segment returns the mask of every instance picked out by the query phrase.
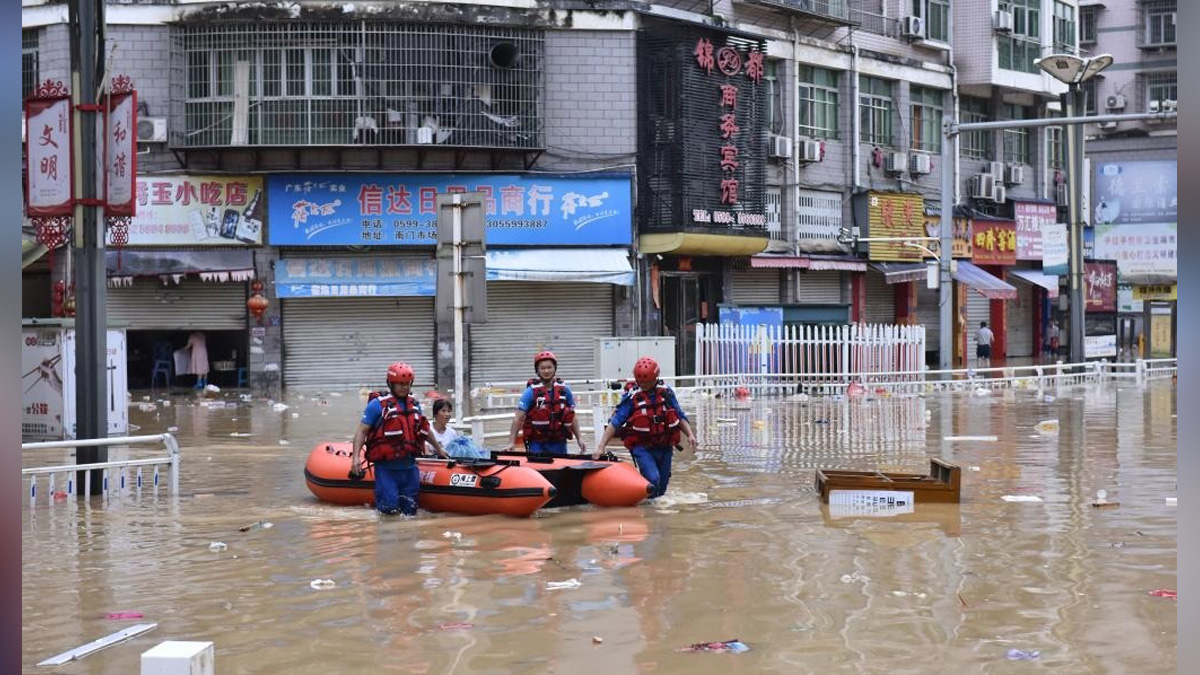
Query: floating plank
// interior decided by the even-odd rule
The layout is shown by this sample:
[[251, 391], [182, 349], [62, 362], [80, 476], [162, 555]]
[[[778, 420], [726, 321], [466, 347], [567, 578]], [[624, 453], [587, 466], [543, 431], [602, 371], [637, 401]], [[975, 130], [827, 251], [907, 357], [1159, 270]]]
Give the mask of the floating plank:
[[998, 441], [998, 437], [993, 435], [989, 436], [947, 436], [942, 440], [949, 442], [963, 441], [964, 442], [994, 442]]
[[87, 656], [95, 652], [150, 631], [157, 627], [157, 623], [147, 623], [134, 625], [43, 661], [36, 665], [41, 666], [58, 666]]

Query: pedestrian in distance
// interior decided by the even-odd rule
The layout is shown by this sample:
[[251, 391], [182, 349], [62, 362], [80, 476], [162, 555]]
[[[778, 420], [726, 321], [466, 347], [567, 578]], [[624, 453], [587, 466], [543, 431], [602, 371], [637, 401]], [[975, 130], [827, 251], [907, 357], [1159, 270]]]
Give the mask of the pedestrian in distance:
[[504, 451], [509, 452], [515, 448], [518, 430], [523, 434], [527, 452], [541, 454], [567, 455], [567, 441], [573, 437], [577, 442], [580, 454], [587, 453], [586, 444], [583, 440], [575, 413], [575, 400], [569, 387], [557, 377], [557, 359], [553, 352], [547, 350], [536, 353], [533, 360], [536, 377], [529, 380], [518, 404], [518, 408], [511, 427], [509, 442]]
[[1060, 336], [1061, 334], [1060, 329], [1057, 323], [1052, 321], [1049, 325], [1047, 332], [1047, 343], [1049, 356], [1053, 359], [1058, 355], [1059, 351]]
[[438, 439], [431, 431], [428, 419], [422, 414], [419, 403], [411, 394], [415, 373], [407, 363], [397, 362], [389, 366], [386, 377], [388, 390], [371, 394], [353, 439], [350, 475], [350, 480], [361, 480], [365, 474], [365, 467], [359, 462], [365, 446], [365, 460], [374, 466], [375, 507], [382, 514], [393, 515], [399, 512], [409, 516], [416, 515], [419, 486], [419, 472], [415, 460], [424, 453], [427, 442], [440, 457], [448, 457]]
[[621, 435], [624, 444], [631, 454], [642, 476], [654, 486], [653, 499], [665, 494], [671, 475], [673, 452], [679, 444], [682, 435], [686, 437], [694, 450], [699, 443], [672, 389], [659, 380], [660, 367], [652, 357], [640, 357], [633, 368], [635, 386], [624, 392], [593, 455], [596, 460], [602, 457], [609, 442], [616, 436]]
[[975, 332], [976, 345], [977, 365], [980, 367], [990, 367], [991, 352], [994, 336], [986, 321], [980, 321], [980, 328]]

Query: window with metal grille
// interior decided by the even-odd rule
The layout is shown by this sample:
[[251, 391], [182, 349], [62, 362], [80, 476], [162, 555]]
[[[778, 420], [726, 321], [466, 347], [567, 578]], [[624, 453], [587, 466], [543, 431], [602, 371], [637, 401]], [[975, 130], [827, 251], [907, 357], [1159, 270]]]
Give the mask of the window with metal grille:
[[911, 149], [929, 152], [939, 152], [941, 148], [943, 108], [945, 91], [913, 85], [910, 89], [911, 105], [911, 122], [912, 130]]
[[1165, 100], [1177, 101], [1177, 72], [1146, 73], [1142, 76], [1145, 94], [1144, 101], [1147, 105], [1153, 101], [1161, 102]]
[[829, 240], [836, 239], [842, 225], [842, 202], [840, 193], [809, 190], [801, 189], [798, 194], [797, 225], [796, 238], [799, 243], [805, 240]]
[[[989, 160], [993, 157], [993, 132], [985, 130], [963, 132], [960, 137], [960, 154], [966, 158]], [[959, 107], [960, 111], [960, 117], [963, 123], [974, 123], [991, 121], [988, 114], [988, 103], [986, 99], [969, 97], [960, 97]]]
[[1154, 47], [1176, 45], [1176, 16], [1177, 4], [1176, 0], [1150, 0], [1141, 4], [1143, 18], [1142, 46]]
[[799, 66], [799, 134], [817, 138], [837, 139], [838, 135], [838, 72], [813, 66]]
[[912, 14], [923, 19], [925, 27], [925, 39], [949, 43], [949, 35], [948, 30], [950, 5], [948, 0], [912, 0]]
[[1050, 169], [1061, 170], [1064, 168], [1063, 155], [1063, 127], [1054, 126], [1055, 127], [1046, 127], [1047, 164]]
[[1084, 115], [1094, 115], [1098, 114], [1097, 101], [1098, 82], [1104, 78], [1101, 77], [1094, 77], [1081, 83], [1080, 90], [1082, 92], [1084, 100]]
[[[1006, 129], [1002, 130], [1003, 146], [1003, 161], [1012, 163], [1030, 164], [1030, 135], [1028, 127], [1017, 129]], [[1026, 107], [1010, 104], [1005, 104], [1004, 109], [1005, 118], [1015, 120], [1032, 118], [1032, 116]]]
[[1080, 16], [1079, 39], [1081, 44], [1094, 44], [1097, 39], [1097, 27], [1099, 6], [1088, 6], [1079, 8]]
[[39, 44], [38, 31], [34, 29], [22, 30], [22, 97], [28, 97], [35, 90], [38, 84], [38, 48]]
[[1054, 49], [1055, 53], [1073, 53], [1077, 52], [1075, 11], [1074, 7], [1058, 0], [1054, 0], [1053, 9], [1053, 29]]
[[780, 73], [782, 61], [776, 59], [767, 59], [765, 63], [763, 81], [767, 91], [766, 124], [767, 128], [772, 134], [784, 134], [783, 93]]
[[765, 204], [766, 227], [769, 238], [776, 241], [783, 241], [785, 238], [782, 229], [781, 211], [782, 207], [782, 192], [780, 187], [768, 186], [765, 191]]
[[491, 26], [363, 22], [308, 22], [178, 25], [172, 30], [184, 83], [185, 147], [241, 145], [264, 146], [368, 144], [530, 149], [543, 145], [544, 39], [543, 31]]
[[1039, 72], [1033, 62], [1041, 56], [1040, 19], [1040, 0], [1009, 0], [1000, 4], [999, 9], [1013, 13], [1013, 29], [1011, 33], [998, 36], [997, 42], [998, 46], [999, 68], [1030, 73]]
[[893, 141], [893, 114], [892, 81], [866, 76], [860, 76], [860, 96], [859, 101], [862, 142], [886, 146], [890, 146]]

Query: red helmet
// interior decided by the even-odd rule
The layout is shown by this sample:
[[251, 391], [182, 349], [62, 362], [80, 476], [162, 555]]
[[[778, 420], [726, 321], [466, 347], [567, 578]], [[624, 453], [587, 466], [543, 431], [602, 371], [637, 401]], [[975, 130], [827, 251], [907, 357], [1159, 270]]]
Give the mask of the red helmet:
[[659, 377], [660, 369], [658, 364], [652, 357], [641, 357], [636, 362], [633, 369], [634, 379], [643, 380]]
[[544, 350], [537, 353], [534, 357], [533, 362], [535, 369], [537, 368], [539, 363], [543, 360], [551, 360], [557, 369], [557, 360], [555, 355], [552, 351]]
[[412, 384], [415, 378], [415, 374], [412, 368], [407, 364], [403, 362], [397, 362], [392, 364], [388, 367], [386, 380], [389, 385], [394, 383], [407, 384]]

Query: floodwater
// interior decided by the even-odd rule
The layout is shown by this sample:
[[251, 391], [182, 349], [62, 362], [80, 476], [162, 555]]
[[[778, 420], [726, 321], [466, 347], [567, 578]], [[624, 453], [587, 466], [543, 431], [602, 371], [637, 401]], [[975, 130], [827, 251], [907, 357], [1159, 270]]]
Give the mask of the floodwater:
[[[368, 509], [322, 505], [309, 496], [301, 473], [308, 450], [323, 439], [349, 439], [362, 404], [358, 392], [289, 394], [286, 412], [230, 395], [225, 409], [198, 408], [192, 396], [175, 396], [172, 406], [130, 413], [141, 434], [176, 429], [183, 447], [181, 495], [146, 488], [91, 501], [23, 502], [23, 662], [30, 673], [40, 661], [135, 623], [156, 622], [156, 630], [49, 672], [137, 674], [142, 652], [166, 639], [214, 641], [217, 673], [858, 673], [1176, 673], [1176, 601], [1148, 591], [1176, 588], [1176, 507], [1164, 501], [1176, 494], [1176, 393], [1169, 381], [1144, 387], [1094, 384], [1048, 391], [1006, 390], [988, 396], [943, 392], [852, 401], [765, 399], [737, 409], [710, 397], [685, 401], [701, 436], [701, 448], [678, 454], [670, 492], [658, 503], [623, 509], [564, 508], [525, 519], [425, 514], [414, 520], [381, 519]], [[926, 472], [932, 456], [963, 465], [962, 504], [919, 504], [911, 515], [845, 516], [821, 504], [813, 488], [816, 467]], [[693, 644], [738, 639], [751, 647], [741, 654], [680, 651]], [[997, 436], [996, 442], [942, 441], [952, 435]], [[1099, 488], [1120, 506], [1091, 507]], [[1058, 434], [1039, 434], [1036, 424], [1059, 419]], [[142, 612], [143, 620], [109, 620], [112, 612]], [[1034, 661], [1010, 660], [1010, 650], [1038, 653]], [[1005, 495], [1037, 495], [1041, 502], [1006, 502]], [[314, 579], [332, 579], [335, 588], [313, 589]], [[241, 533], [238, 528], [262, 521], [273, 524]], [[579, 587], [548, 587], [574, 578]], [[25, 465], [55, 463], [45, 455]]]

